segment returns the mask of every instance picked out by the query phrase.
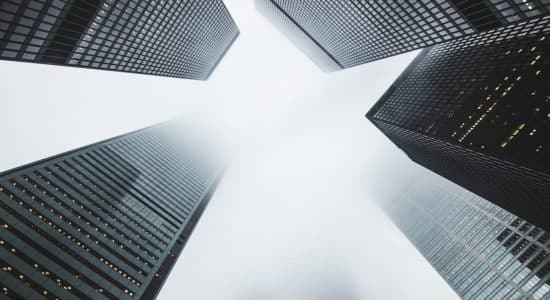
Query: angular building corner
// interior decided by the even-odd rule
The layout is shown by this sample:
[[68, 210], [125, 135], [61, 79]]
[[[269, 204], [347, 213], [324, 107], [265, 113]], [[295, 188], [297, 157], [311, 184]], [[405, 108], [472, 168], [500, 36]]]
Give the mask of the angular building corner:
[[424, 177], [416, 179], [390, 199], [379, 200], [381, 207], [399, 229], [449, 285], [463, 299], [550, 299], [550, 233], [483, 199], [441, 178], [428, 181]]
[[222, 170], [220, 158], [207, 156], [201, 146], [181, 135], [170, 122], [147, 128], [20, 167], [0, 174], [0, 283], [2, 296], [14, 299], [150, 299], [155, 298], [209, 201], [221, 176]]
[[322, 0], [315, 1], [303, 0], [256, 0], [257, 6], [300, 48], [323, 69], [335, 70], [352, 67], [388, 57], [431, 46], [469, 35], [512, 24], [531, 18], [550, 13], [550, 5], [547, 1], [487, 0], [391, 1], [374, 1], [356, 0], [344, 1]]
[[367, 118], [408, 155], [414, 161], [545, 230], [550, 231], [550, 96], [549, 77], [550, 15], [545, 15], [444, 43], [423, 50], [368, 113]]
[[318, 67], [325, 72], [331, 72], [343, 69], [344, 68], [331, 53], [320, 44], [298, 23], [281, 8], [276, 2], [269, 0], [255, 0], [256, 8], [282, 33]]
[[157, 2], [139, 1], [95, 0], [91, 1], [79, 0], [28, 1], [2, 0], [0, 4], [0, 59], [7, 60], [60, 65], [154, 75], [201, 80], [206, 80], [211, 74], [239, 34], [239, 30], [224, 4], [221, 0]]

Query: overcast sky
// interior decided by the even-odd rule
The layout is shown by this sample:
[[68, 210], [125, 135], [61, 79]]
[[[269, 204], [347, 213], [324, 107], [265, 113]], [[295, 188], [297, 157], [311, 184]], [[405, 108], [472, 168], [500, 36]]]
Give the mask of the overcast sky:
[[225, 1], [242, 33], [208, 82], [23, 63], [0, 62], [2, 143], [0, 149], [0, 170], [4, 170], [133, 130], [178, 117], [200, 124], [217, 136], [234, 156], [224, 178], [159, 296], [160, 300], [199, 299], [213, 300], [292, 299], [319, 300], [392, 299], [457, 299], [456, 295], [428, 263], [374, 204], [375, 197], [390, 197], [394, 189], [413, 176], [434, 176], [411, 162], [363, 117], [367, 111], [412, 59], [416, 53], [410, 53], [335, 73], [324, 74], [255, 10], [253, 0]]

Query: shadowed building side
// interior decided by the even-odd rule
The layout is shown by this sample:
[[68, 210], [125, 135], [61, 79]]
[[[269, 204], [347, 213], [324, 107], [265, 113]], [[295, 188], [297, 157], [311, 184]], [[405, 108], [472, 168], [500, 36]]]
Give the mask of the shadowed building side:
[[100, 1], [92, 1], [78, 0], [68, 6], [69, 8], [61, 12], [62, 14], [58, 20], [58, 28], [56, 32], [52, 34], [52, 39], [47, 41], [47, 45], [40, 56], [40, 62], [56, 64], [68, 64], [70, 55], [78, 45], [79, 39], [89, 26], [97, 13], [100, 6]]
[[369, 119], [413, 160], [418, 163], [546, 230], [550, 230], [550, 158], [548, 152], [550, 145], [550, 89], [547, 83], [549, 41], [550, 15], [503, 27], [435, 46], [421, 52], [418, 56], [367, 114]]

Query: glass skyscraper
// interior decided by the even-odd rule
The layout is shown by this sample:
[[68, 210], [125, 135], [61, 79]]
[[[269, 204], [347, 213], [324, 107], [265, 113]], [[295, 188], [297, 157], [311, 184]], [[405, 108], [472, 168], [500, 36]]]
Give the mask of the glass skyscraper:
[[28, 1], [4, 0], [0, 3], [0, 59], [62, 65], [203, 80], [208, 78], [240, 32], [234, 21], [221, 0], [201, 1], [154, 1], [120, 0], [32, 0]]
[[[308, 46], [303, 48], [318, 65], [325, 65], [328, 70], [351, 67], [413, 50], [427, 47], [471, 34], [477, 33], [549, 13], [550, 5], [549, 1], [527, 0], [449, 0], [383, 1], [357, 0], [343, 1], [321, 0], [317, 1], [299, 0], [257, 0], [258, 7], [273, 11], [266, 15], [275, 23], [283, 27], [289, 27], [284, 33], [302, 31], [302, 34], [293, 34], [290, 38], [298, 44]], [[317, 51], [310, 50], [314, 45], [318, 47]]]
[[550, 234], [540, 228], [449, 182], [416, 182], [403, 189], [401, 194], [394, 198], [381, 201], [382, 208], [397, 226], [454, 290], [464, 299], [550, 299]]
[[184, 138], [169, 124], [162, 124], [118, 137], [37, 162], [0, 174], [0, 299], [151, 299], [156, 296], [214, 191], [222, 169], [217, 161], [204, 154], [194, 141]]
[[548, 15], [468, 36], [423, 50], [368, 113], [367, 117], [414, 161], [424, 166], [522, 218], [546, 230], [550, 230], [550, 109], [549, 64], [550, 16]]

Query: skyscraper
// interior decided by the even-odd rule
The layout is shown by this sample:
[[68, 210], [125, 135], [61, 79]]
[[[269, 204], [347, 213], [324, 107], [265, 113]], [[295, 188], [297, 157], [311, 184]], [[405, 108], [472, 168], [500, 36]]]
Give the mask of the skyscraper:
[[423, 50], [368, 113], [367, 117], [414, 161], [542, 228], [550, 231], [550, 91], [548, 73], [549, 60], [545, 57], [549, 52], [550, 16], [544, 16], [482, 33], [468, 36]]
[[170, 125], [164, 124], [131, 133], [37, 162], [0, 174], [0, 294], [4, 297], [16, 299], [151, 299], [155, 297], [171, 269], [214, 191], [221, 170], [216, 161], [205, 156], [195, 141], [181, 139]]
[[238, 35], [240, 31], [221, 0], [203, 1], [154, 1], [122, 0], [57, 0], [49, 1], [39, 0], [23, 1], [5, 0], [0, 2], [0, 59], [62, 65], [203, 80], [207, 79]]
[[[430, 46], [447, 41], [550, 13], [550, 5], [547, 1], [529, 0], [522, 1], [512, 0], [449, 0], [431, 1], [427, 0], [407, 1], [369, 1], [363, 0], [341, 1], [322, 0], [318, 1], [298, 0], [256, 0], [258, 7], [267, 12], [267, 16], [280, 27], [286, 27], [285, 33], [294, 32], [290, 37], [307, 53], [319, 65], [328, 70], [351, 67], [387, 57]], [[315, 44], [317, 51], [312, 50]]]
[[464, 299], [548, 299], [550, 295], [550, 234], [537, 227], [477, 196], [454, 185], [436, 180], [437, 182], [418, 182], [403, 189], [401, 195], [387, 201], [382, 201], [382, 208], [399, 228], [451, 287]]

